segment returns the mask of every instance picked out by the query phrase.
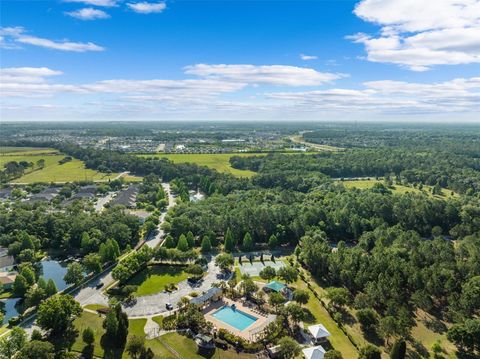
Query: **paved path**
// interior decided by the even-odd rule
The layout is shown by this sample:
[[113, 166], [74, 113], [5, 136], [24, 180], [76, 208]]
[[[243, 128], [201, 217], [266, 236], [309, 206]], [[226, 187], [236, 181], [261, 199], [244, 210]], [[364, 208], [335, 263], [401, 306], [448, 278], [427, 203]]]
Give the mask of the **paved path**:
[[[90, 304], [95, 304], [108, 305], [108, 297], [103, 294], [103, 290], [114, 282], [114, 280], [111, 274], [111, 270], [109, 270], [96, 279], [90, 282], [84, 287], [74, 293], [74, 298], [83, 306]], [[159, 228], [164, 222], [167, 211], [164, 211], [159, 218], [159, 223], [156, 234], [153, 238], [146, 241], [146, 245], [153, 248], [160, 244], [163, 238], [164, 231]], [[171, 195], [170, 186], [167, 182], [162, 184], [169, 197], [169, 203], [167, 207], [167, 210], [175, 205], [175, 198]], [[99, 283], [104, 284], [100, 288], [96, 288]]]
[[200, 295], [212, 287], [212, 284], [219, 281], [221, 276], [221, 269], [214, 264], [214, 258], [211, 257], [208, 264], [207, 273], [203, 279], [203, 281], [196, 286], [190, 285], [187, 280], [178, 283], [178, 290], [171, 293], [165, 292], [160, 292], [152, 295], [137, 297], [135, 303], [127, 306], [125, 305], [122, 307], [129, 317], [135, 317], [135, 318], [159, 315], [168, 312], [165, 305], [170, 302], [175, 308], [179, 307], [177, 305], [181, 298], [188, 295], [192, 292], [196, 292]]
[[106, 204], [110, 202], [113, 198], [115, 194], [115, 192], [110, 192], [106, 194], [106, 195], [99, 198], [98, 199], [94, 206], [96, 212], [101, 212], [104, 208]]
[[168, 205], [165, 211], [160, 215], [159, 220], [159, 224], [156, 231], [155, 235], [151, 238], [147, 239], [146, 244], [148, 246], [151, 248], [154, 248], [161, 244], [165, 233], [160, 227], [164, 223], [166, 215], [169, 209], [175, 206], [176, 202], [175, 198], [171, 192], [170, 185], [167, 183], [161, 183], [164, 189], [168, 196]]
[[144, 327], [144, 331], [146, 335], [147, 339], [152, 339], [158, 336], [159, 336], [160, 331], [160, 327], [156, 322], [152, 320], [152, 317], [147, 317], [147, 319], [146, 323]]

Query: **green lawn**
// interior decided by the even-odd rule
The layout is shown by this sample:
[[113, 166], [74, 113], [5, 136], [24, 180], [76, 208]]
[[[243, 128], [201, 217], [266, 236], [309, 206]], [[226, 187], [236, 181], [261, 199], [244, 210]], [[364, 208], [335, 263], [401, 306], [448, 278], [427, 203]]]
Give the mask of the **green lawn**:
[[[178, 359], [162, 342], [163, 341], [169, 345], [185, 359], [198, 359], [211, 358], [214, 353], [213, 358], [232, 359], [252, 359], [256, 357], [248, 354], [238, 354], [233, 351], [216, 350], [216, 352], [204, 354], [198, 352], [195, 342], [191, 339], [176, 333], [169, 333], [161, 337], [161, 339], [146, 340], [146, 346], [152, 349], [156, 358], [169, 359]], [[85, 345], [82, 340], [82, 333], [85, 328], [90, 327], [94, 330], [95, 338], [93, 354], [97, 357], [103, 358], [120, 359], [126, 359], [131, 357], [125, 352], [106, 353], [101, 345], [101, 338], [105, 332], [102, 326], [104, 318], [92, 313], [87, 312], [83, 312], [81, 316], [75, 320], [74, 324], [79, 333], [73, 346], [72, 350], [76, 352], [83, 352]], [[144, 327], [146, 323], [146, 319], [129, 319], [129, 337], [134, 335], [144, 337]], [[153, 319], [158, 322], [158, 317]]]
[[95, 310], [107, 308], [106, 306], [98, 304], [89, 304], [84, 307], [86, 309], [97, 311]]
[[99, 357], [103, 357], [104, 351], [100, 344], [101, 338], [105, 332], [102, 326], [104, 318], [92, 313], [87, 312], [83, 312], [81, 316], [75, 320], [74, 324], [76, 329], [80, 332], [72, 348], [73, 351], [81, 352], [84, 350], [85, 346], [82, 339], [82, 334], [83, 330], [89, 327], [93, 329], [95, 334], [94, 351], [94, 355]]
[[[459, 194], [447, 189], [442, 189], [443, 194], [432, 196], [432, 187], [427, 185], [423, 185], [423, 190], [410, 186], [401, 185], [395, 184], [392, 189], [391, 189], [393, 193], [399, 194], [403, 194], [408, 192], [413, 193], [424, 193], [429, 195], [429, 196], [441, 199], [445, 199], [449, 197], [459, 197]], [[373, 187], [377, 183], [385, 183], [381, 180], [371, 179], [362, 179], [360, 180], [351, 180], [337, 181], [343, 184], [347, 188], [368, 189]]]
[[426, 323], [434, 318], [427, 314], [419, 310], [417, 314], [416, 321], [416, 326], [412, 330], [412, 338], [419, 342], [422, 346], [428, 350], [430, 350], [432, 346], [435, 342], [439, 342], [441, 345], [444, 352], [443, 354], [445, 358], [453, 359], [457, 358], [456, 352], [456, 348], [453, 343], [448, 340], [445, 333], [437, 333], [433, 331], [426, 326]]
[[9, 154], [18, 155], [29, 155], [50, 154], [57, 154], [59, 151], [55, 149], [51, 148], [28, 147], [10, 147], [0, 146], [0, 156], [9, 155]]
[[164, 317], [162, 315], [158, 315], [160, 316], [152, 317], [152, 320], [158, 324], [160, 328], [163, 328], [163, 321]]
[[[324, 325], [331, 334], [329, 340], [333, 347], [335, 349], [341, 352], [344, 358], [357, 358], [358, 354], [356, 349], [347, 337], [338, 326], [327, 311], [316, 297], [309, 291], [310, 297], [306, 307], [314, 317], [312, 317], [307, 319], [304, 323], [306, 327], [320, 323]], [[306, 284], [300, 279], [297, 280], [295, 287], [308, 290]], [[311, 284], [315, 287], [314, 283]]]
[[129, 319], [129, 337], [132, 336], [138, 336], [142, 337], [145, 336], [144, 328], [146, 323], [147, 319], [141, 318], [143, 319]]
[[[54, 182], [93, 181], [100, 181], [115, 178], [118, 174], [113, 174], [109, 175], [89, 169], [86, 169], [84, 163], [78, 159], [74, 159], [70, 162], [59, 164], [58, 162], [66, 156], [62, 154], [58, 154], [58, 151], [54, 152], [48, 152], [48, 149], [42, 149], [43, 152], [39, 151], [33, 151], [27, 147], [25, 152], [11, 152], [15, 154], [0, 155], [0, 167], [11, 161], [22, 161], [31, 162], [35, 165], [32, 171], [30, 167], [23, 176], [13, 181], [15, 183]], [[36, 162], [41, 159], [45, 160], [45, 166], [42, 170], [36, 167]]]
[[217, 349], [214, 351], [203, 352], [199, 352], [196, 344], [194, 340], [185, 336], [181, 335], [177, 333], [169, 333], [160, 337], [160, 342], [164, 342], [176, 351], [182, 358], [187, 359], [200, 359], [211, 358], [234, 359], [252, 359], [256, 357], [255, 355], [242, 353], [237, 354], [235, 351], [230, 350], [224, 351], [226, 350]]
[[151, 266], [134, 276], [127, 284], [138, 285], [136, 293], [137, 296], [149, 295], [163, 291], [165, 289], [165, 285], [172, 283], [176, 284], [188, 278], [188, 274], [183, 271], [184, 267], [176, 266], [169, 266], [164, 265], [160, 266]]
[[151, 157], [166, 158], [176, 163], [193, 163], [214, 169], [220, 172], [229, 173], [239, 177], [250, 177], [256, 173], [248, 170], [241, 170], [231, 167], [229, 161], [231, 157], [236, 156], [246, 157], [253, 156], [265, 156], [267, 153], [228, 153], [226, 154], [154, 154], [140, 155], [143, 157]]

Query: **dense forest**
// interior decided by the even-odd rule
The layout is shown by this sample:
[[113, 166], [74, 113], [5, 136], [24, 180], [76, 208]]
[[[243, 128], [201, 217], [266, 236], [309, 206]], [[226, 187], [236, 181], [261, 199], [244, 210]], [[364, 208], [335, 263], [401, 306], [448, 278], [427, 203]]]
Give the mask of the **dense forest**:
[[[358, 136], [352, 133], [336, 137], [326, 130], [330, 139], [338, 138], [338, 142], [324, 140], [325, 136], [309, 132], [304, 138], [318, 143], [344, 146], [344, 150], [332, 153], [282, 154], [231, 158], [232, 167], [252, 170], [258, 173], [250, 179], [239, 178], [192, 164], [175, 164], [165, 159], [143, 158], [118, 152], [87, 149], [67, 144], [56, 147], [65, 154], [85, 161], [87, 167], [106, 172], [130, 171], [134, 175], [147, 176], [140, 197], [145, 206], [163, 208], [165, 201], [158, 180], [170, 181], [179, 203], [169, 211], [162, 228], [168, 233], [165, 248], [157, 253], [142, 252], [137, 255], [149, 258], [188, 258], [195, 248], [201, 247], [202, 251], [218, 248], [229, 252], [273, 248], [293, 252], [299, 261], [328, 291], [329, 299], [336, 309], [343, 306], [354, 308], [365, 332], [374, 327], [377, 335], [385, 339], [392, 337], [408, 337], [415, 323], [415, 312], [422, 310], [449, 324], [448, 337], [462, 351], [473, 353], [478, 349], [480, 302], [480, 175], [479, 141], [466, 132], [449, 134], [442, 133], [382, 134], [375, 140], [373, 136], [365, 135], [363, 144], [357, 143]], [[20, 256], [24, 250], [22, 236], [31, 235], [35, 247], [54, 246], [84, 250], [83, 235], [99, 239], [87, 251], [99, 250], [98, 245], [107, 239], [114, 239], [121, 248], [135, 244], [137, 229], [128, 216], [114, 209], [98, 214], [81, 211], [74, 216], [70, 210], [54, 215], [15, 204], [14, 211], [4, 210], [0, 217], [3, 232], [1, 243]], [[353, 177], [383, 178], [368, 189], [346, 188], [340, 179]], [[191, 203], [188, 198], [188, 189], [199, 189], [208, 196], [203, 200]], [[405, 184], [413, 190], [406, 193], [396, 193], [393, 186]], [[420, 189], [426, 185], [444, 193], [442, 197]], [[134, 265], [116, 273], [119, 279], [124, 272], [135, 270]]]

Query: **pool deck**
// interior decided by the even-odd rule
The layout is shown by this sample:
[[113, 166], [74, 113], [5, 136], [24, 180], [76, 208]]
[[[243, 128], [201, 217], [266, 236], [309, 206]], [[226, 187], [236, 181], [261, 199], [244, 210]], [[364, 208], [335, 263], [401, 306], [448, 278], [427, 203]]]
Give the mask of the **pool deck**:
[[[221, 300], [212, 303], [206, 308], [203, 311], [206, 320], [212, 323], [216, 329], [225, 329], [233, 334], [241, 337], [249, 341], [255, 341], [255, 334], [262, 331], [268, 324], [274, 320], [276, 316], [272, 315], [267, 315], [261, 314], [257, 311], [244, 305], [238, 301], [233, 301], [223, 297]], [[236, 328], [231, 326], [224, 322], [217, 319], [213, 315], [216, 311], [226, 305], [231, 306], [229, 305], [236, 304], [236, 309], [244, 312], [258, 319], [245, 329], [240, 331]]]

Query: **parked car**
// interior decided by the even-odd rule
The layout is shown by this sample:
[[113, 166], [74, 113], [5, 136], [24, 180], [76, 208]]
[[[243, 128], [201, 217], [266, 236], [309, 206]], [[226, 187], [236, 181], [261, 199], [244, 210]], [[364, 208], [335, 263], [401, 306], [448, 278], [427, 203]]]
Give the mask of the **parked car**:
[[166, 305], [165, 305], [167, 310], [173, 310], [173, 305], [170, 303], [166, 303]]

